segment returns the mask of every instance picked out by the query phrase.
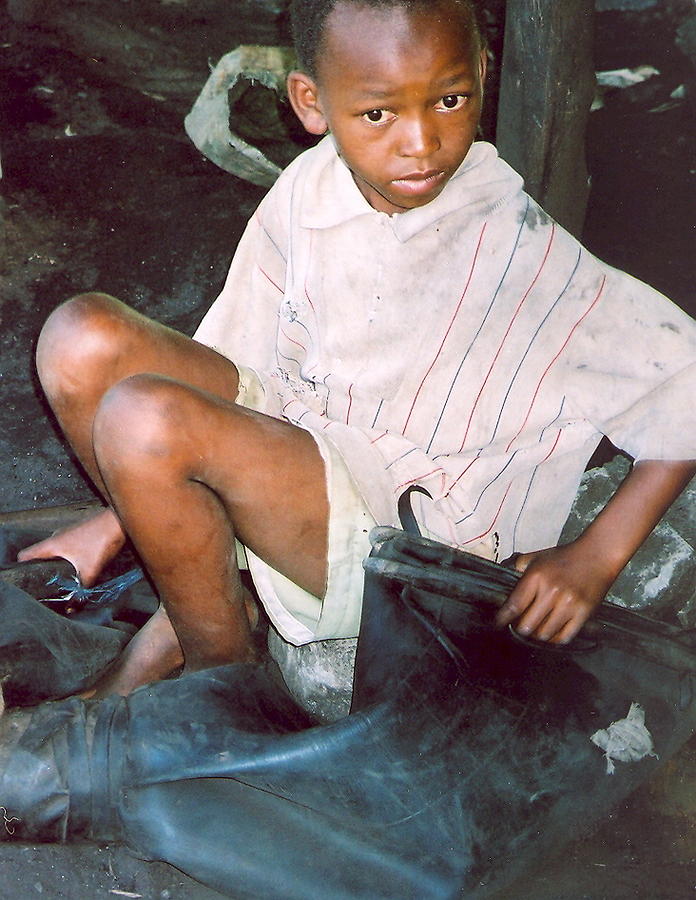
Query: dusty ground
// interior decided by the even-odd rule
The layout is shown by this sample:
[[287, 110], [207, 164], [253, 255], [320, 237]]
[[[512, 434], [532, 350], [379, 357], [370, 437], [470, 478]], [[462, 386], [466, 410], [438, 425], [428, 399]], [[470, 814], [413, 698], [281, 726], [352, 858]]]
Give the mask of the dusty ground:
[[[262, 192], [219, 171], [200, 157], [184, 135], [179, 117], [167, 105], [108, 79], [99, 67], [53, 43], [37, 42], [29, 28], [13, 25], [0, 4], [0, 146], [3, 169], [1, 214], [5, 224], [0, 305], [0, 426], [0, 509], [7, 510], [86, 498], [91, 492], [53, 429], [33, 383], [30, 353], [41, 323], [57, 302], [79, 290], [97, 288], [116, 294], [140, 309], [189, 333], [220, 286], [238, 235]], [[654, 283], [693, 312], [691, 260], [693, 256], [689, 109], [685, 102], [653, 114], [673, 87], [667, 82], [654, 87], [655, 97], [636, 102], [615, 96], [593, 120], [589, 139], [594, 186], [585, 240], [596, 253]], [[693, 740], [659, 777], [632, 797], [594, 835], [575, 843], [526, 882], [504, 893], [515, 900], [626, 900], [637, 897], [684, 898], [696, 892], [696, 744]], [[218, 896], [165, 865], [140, 863], [119, 847], [23, 847], [7, 845], [0, 848], [1, 895], [22, 900], [39, 897], [74, 900], [138, 895], [145, 898], [208, 900]], [[606, 60], [605, 69], [650, 60]]]

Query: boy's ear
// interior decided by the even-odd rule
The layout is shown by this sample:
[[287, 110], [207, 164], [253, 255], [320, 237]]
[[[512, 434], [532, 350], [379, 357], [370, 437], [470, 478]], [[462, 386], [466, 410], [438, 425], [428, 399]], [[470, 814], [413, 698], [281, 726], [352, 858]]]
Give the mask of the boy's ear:
[[488, 58], [487, 49], [483, 48], [480, 52], [479, 63], [479, 69], [482, 88], [485, 84]]
[[293, 109], [307, 131], [315, 135], [324, 135], [328, 129], [328, 124], [321, 109], [318, 90], [316, 83], [308, 74], [298, 71], [293, 71], [287, 77], [287, 93]]

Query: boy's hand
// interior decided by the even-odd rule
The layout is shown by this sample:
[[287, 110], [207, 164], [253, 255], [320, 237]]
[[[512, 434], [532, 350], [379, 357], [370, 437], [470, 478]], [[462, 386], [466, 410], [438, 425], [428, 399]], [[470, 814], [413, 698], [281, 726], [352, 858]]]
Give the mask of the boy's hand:
[[515, 567], [524, 574], [497, 616], [498, 625], [504, 626], [517, 620], [516, 630], [523, 635], [555, 643], [567, 643], [574, 637], [605, 596], [610, 586], [671, 504], [696, 473], [696, 460], [644, 460], [637, 463], [611, 499], [582, 535], [570, 544], [519, 556]]
[[515, 629], [522, 635], [557, 644], [565, 644], [572, 640], [605, 596], [617, 573], [603, 570], [598, 560], [590, 557], [581, 545], [576, 542], [567, 545], [517, 556], [515, 567], [524, 574], [497, 616], [497, 622], [501, 627], [516, 621]]

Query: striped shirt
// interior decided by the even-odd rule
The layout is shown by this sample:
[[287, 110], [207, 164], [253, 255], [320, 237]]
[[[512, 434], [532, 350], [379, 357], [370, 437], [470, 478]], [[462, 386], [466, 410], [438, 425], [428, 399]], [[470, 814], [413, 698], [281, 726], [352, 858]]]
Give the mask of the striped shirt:
[[397, 525], [397, 499], [409, 485], [423, 485], [433, 500], [417, 496], [416, 515], [431, 533], [450, 544], [495, 558], [555, 545], [573, 500], [585, 465], [603, 434], [636, 459], [696, 459], [695, 403], [696, 322], [652, 288], [596, 259], [556, 223], [524, 192], [521, 178], [485, 143], [477, 143], [442, 193], [428, 205], [392, 216], [371, 209], [328, 138], [293, 162], [262, 202], [239, 244], [224, 288], [194, 337], [258, 373], [266, 392], [265, 412], [324, 435], [340, 452], [377, 522]]

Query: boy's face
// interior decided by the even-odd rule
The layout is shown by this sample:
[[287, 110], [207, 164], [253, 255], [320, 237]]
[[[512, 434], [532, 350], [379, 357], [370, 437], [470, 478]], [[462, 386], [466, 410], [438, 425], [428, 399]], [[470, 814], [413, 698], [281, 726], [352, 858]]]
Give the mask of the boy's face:
[[308, 130], [321, 135], [328, 127], [360, 190], [374, 209], [391, 214], [426, 205], [439, 194], [466, 156], [476, 136], [481, 110], [485, 57], [463, 11], [448, 0], [434, 0], [430, 9], [409, 11], [400, 6], [376, 9], [349, 2], [339, 2], [326, 21], [316, 81], [299, 72], [289, 77], [289, 93], [295, 109]]

